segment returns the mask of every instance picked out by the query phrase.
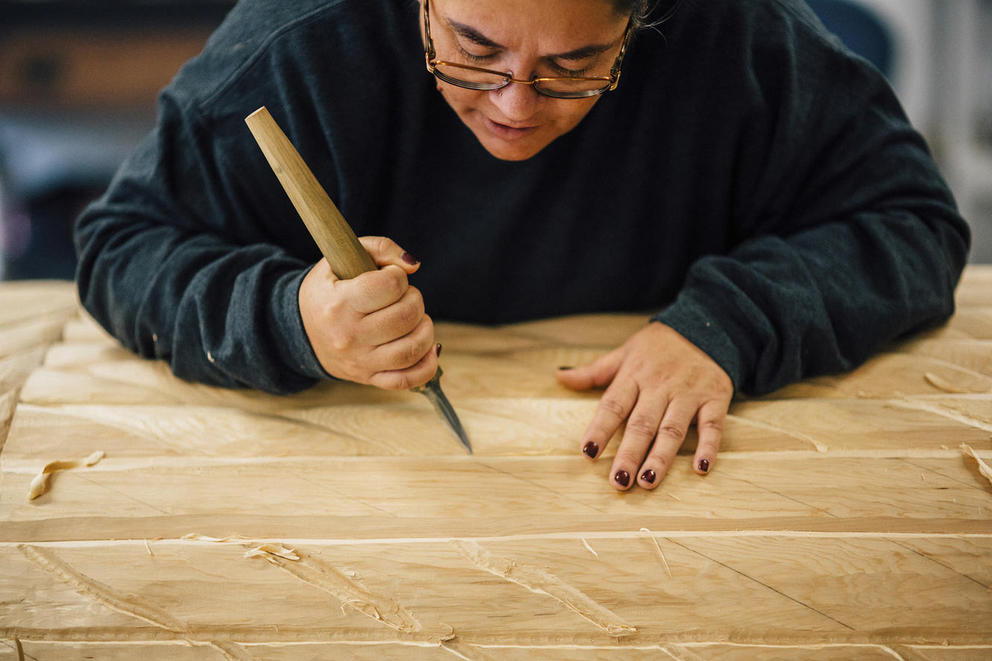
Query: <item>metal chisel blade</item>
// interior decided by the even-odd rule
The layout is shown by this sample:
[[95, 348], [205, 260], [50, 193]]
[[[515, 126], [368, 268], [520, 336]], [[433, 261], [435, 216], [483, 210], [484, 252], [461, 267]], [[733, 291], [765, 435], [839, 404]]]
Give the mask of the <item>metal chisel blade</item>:
[[425, 395], [437, 411], [447, 422], [449, 426], [470, 454], [473, 453], [472, 446], [462, 425], [453, 407], [441, 389], [440, 382], [442, 371], [439, 365], [431, 380], [423, 386], [415, 389]]

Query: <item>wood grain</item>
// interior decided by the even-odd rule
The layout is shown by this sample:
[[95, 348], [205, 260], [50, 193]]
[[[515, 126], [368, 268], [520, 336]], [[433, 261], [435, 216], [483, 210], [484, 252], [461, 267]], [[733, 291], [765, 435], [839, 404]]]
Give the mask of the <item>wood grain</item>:
[[[421, 396], [332, 382], [288, 398], [177, 381], [163, 363], [136, 359], [78, 311], [69, 284], [46, 283], [0, 290], [25, 308], [0, 307], [0, 413], [6, 410], [9, 427], [0, 462], [0, 659], [34, 658], [169, 659], [613, 659], [988, 659], [992, 653], [992, 488], [958, 446], [964, 442], [989, 462], [992, 452], [992, 268], [971, 268], [959, 291], [959, 311], [948, 324], [894, 345], [852, 372], [800, 382], [764, 398], [736, 398], [727, 419], [723, 447], [711, 474], [701, 479], [690, 466], [694, 431], [658, 490], [617, 494], [606, 481], [610, 461], [589, 462], [578, 453], [581, 436], [597, 405], [598, 393], [571, 393], [555, 382], [555, 367], [593, 360], [646, 322], [646, 315], [595, 315], [496, 327], [438, 324], [446, 360], [445, 388], [474, 442], [476, 456], [466, 456]], [[49, 492], [30, 502], [25, 498], [33, 475], [51, 460], [83, 458], [98, 449], [107, 453], [101, 463], [53, 474]]]

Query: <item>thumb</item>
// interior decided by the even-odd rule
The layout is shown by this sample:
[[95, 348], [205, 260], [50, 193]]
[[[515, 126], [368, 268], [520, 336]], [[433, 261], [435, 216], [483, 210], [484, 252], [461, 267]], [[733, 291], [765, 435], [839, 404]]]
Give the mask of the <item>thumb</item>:
[[358, 239], [379, 268], [394, 264], [410, 275], [419, 269], [420, 263], [418, 259], [414, 257], [389, 238], [378, 236], [363, 236]]
[[573, 368], [567, 367], [562, 367], [557, 370], [556, 377], [561, 384], [570, 389], [578, 391], [588, 390], [594, 388], [604, 388], [612, 382], [622, 362], [623, 353], [622, 348], [618, 348], [600, 357], [587, 365]]

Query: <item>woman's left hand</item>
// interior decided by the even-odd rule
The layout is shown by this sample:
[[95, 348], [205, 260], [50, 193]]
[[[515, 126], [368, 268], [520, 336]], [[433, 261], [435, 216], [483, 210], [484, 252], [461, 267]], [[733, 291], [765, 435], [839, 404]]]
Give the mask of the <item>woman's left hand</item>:
[[610, 472], [610, 483], [618, 490], [627, 490], [635, 481], [646, 490], [655, 488], [669, 470], [692, 422], [696, 419], [699, 439], [693, 462], [696, 473], [704, 474], [711, 470], [720, 444], [724, 422], [733, 394], [733, 384], [726, 372], [706, 354], [673, 329], [659, 322], [652, 322], [632, 336], [621, 346], [586, 366], [559, 370], [557, 376], [562, 385], [574, 390], [585, 390], [596, 387], [607, 387], [581, 443], [582, 451], [592, 459], [598, 457], [624, 422], [626, 426]]

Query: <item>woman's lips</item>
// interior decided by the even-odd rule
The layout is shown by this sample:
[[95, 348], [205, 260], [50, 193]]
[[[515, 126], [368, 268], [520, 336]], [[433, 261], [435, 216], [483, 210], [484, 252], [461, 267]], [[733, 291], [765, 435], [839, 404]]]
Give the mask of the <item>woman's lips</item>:
[[534, 132], [539, 127], [535, 126], [530, 126], [514, 127], [492, 121], [487, 117], [483, 116], [484, 123], [488, 131], [500, 139], [507, 141], [512, 141], [520, 139]]

